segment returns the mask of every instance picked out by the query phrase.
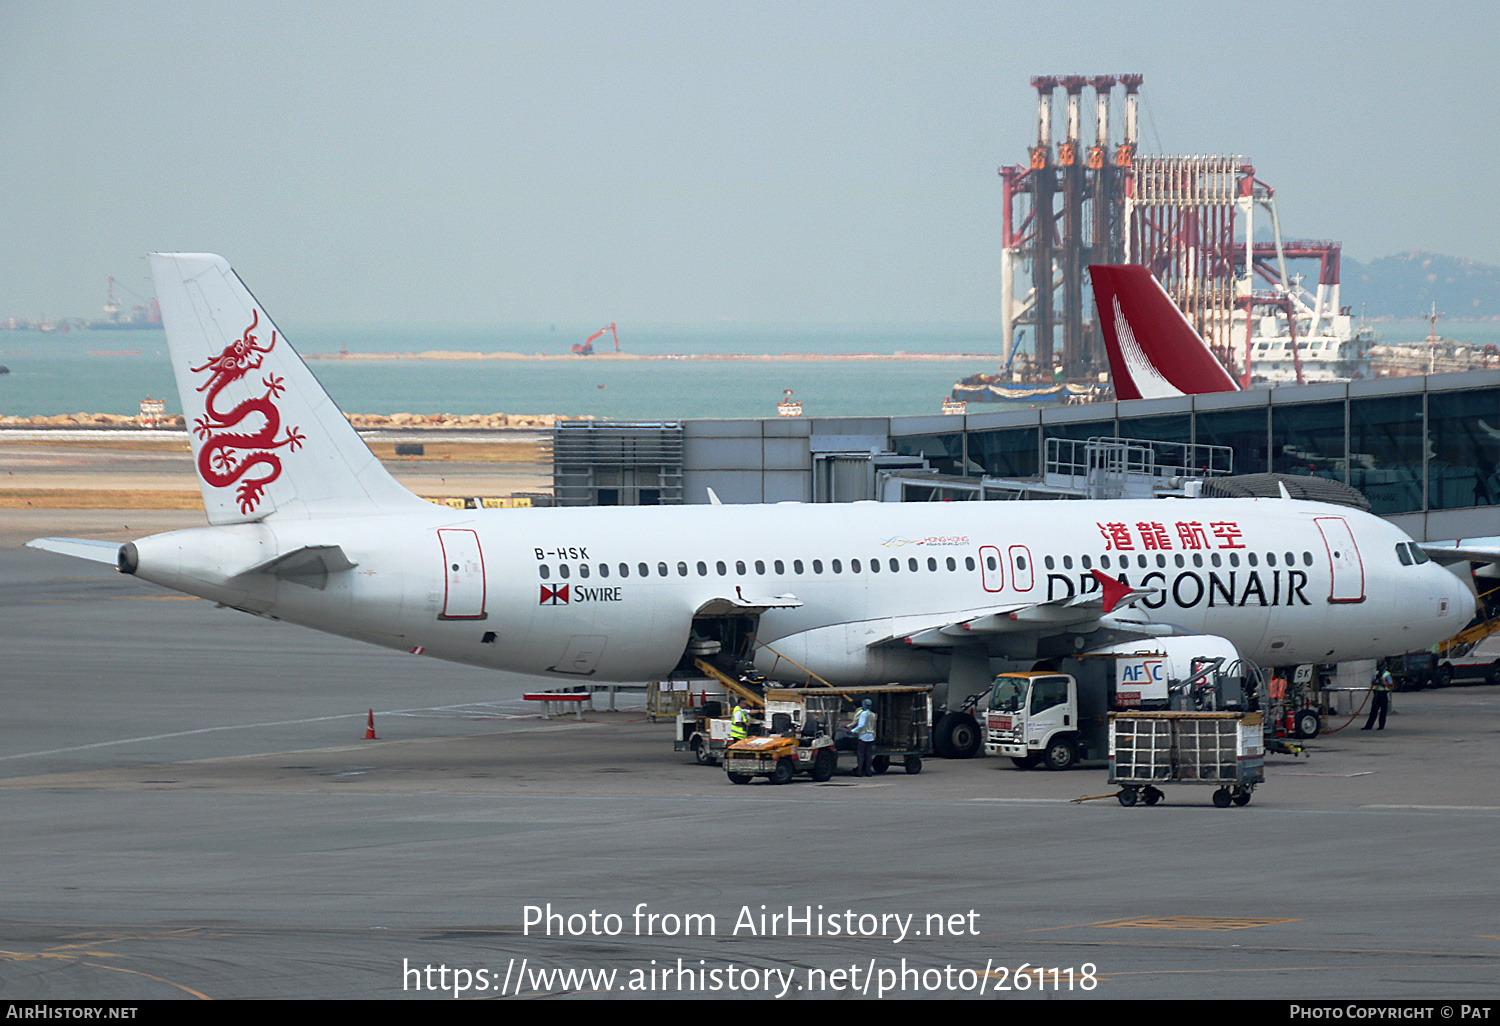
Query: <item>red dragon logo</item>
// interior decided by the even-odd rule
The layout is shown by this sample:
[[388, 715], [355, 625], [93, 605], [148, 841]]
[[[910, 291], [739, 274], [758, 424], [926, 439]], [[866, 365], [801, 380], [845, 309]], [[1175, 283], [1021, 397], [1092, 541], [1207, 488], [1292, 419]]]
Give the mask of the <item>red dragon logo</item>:
[[[204, 415], [195, 419], [195, 434], [205, 441], [198, 455], [198, 471], [204, 480], [215, 487], [227, 487], [239, 481], [237, 495], [241, 513], [250, 513], [262, 498], [265, 488], [282, 474], [281, 458], [271, 450], [287, 446], [292, 452], [300, 448], [306, 437], [293, 426], [282, 439], [275, 438], [282, 425], [279, 410], [271, 400], [285, 391], [284, 379], [273, 374], [261, 379], [266, 391], [262, 397], [246, 399], [224, 413], [215, 406], [220, 391], [262, 366], [263, 355], [276, 347], [276, 330], [272, 330], [270, 345], [260, 347], [253, 332], [258, 324], [258, 309], [241, 337], [200, 367], [190, 368], [193, 373], [210, 371], [209, 379], [196, 391], [208, 390]], [[264, 422], [254, 433], [229, 433], [248, 417], [258, 414]], [[254, 467], [261, 467], [256, 476], [241, 480]]]

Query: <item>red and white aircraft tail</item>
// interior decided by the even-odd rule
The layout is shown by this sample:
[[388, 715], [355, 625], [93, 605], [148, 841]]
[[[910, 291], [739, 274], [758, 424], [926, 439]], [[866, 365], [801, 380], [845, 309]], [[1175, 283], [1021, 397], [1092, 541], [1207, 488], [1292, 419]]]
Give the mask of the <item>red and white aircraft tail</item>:
[[151, 264], [169, 348], [209, 522], [216, 525], [258, 521], [275, 514], [284, 518], [420, 508], [424, 503], [396, 482], [376, 459], [226, 261], [210, 254], [152, 253]]
[[1149, 270], [1142, 265], [1092, 265], [1090, 269], [1098, 314], [1108, 351], [1114, 388], [1118, 399], [1156, 398], [1240, 390], [1236, 383]]

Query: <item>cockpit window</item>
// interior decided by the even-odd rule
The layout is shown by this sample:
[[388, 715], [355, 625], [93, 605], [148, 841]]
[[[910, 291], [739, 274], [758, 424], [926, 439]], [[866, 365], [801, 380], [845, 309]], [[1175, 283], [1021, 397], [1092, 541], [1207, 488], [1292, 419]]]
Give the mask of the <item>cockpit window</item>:
[[1414, 564], [1414, 560], [1408, 548], [1408, 543], [1402, 542], [1395, 546], [1398, 557], [1403, 565], [1409, 566]]
[[1431, 561], [1428, 555], [1417, 543], [1411, 543], [1410, 547], [1417, 565], [1421, 565]]

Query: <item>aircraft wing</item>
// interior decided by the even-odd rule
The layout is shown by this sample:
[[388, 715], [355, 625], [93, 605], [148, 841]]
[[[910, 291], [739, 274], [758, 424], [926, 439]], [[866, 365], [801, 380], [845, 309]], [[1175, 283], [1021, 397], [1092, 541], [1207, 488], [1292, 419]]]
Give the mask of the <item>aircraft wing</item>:
[[986, 635], [1025, 633], [1049, 635], [1063, 632], [1106, 628], [1144, 635], [1168, 634], [1176, 629], [1168, 625], [1128, 619], [1115, 615], [1116, 610], [1128, 608], [1156, 593], [1154, 589], [1135, 589], [1096, 570], [1092, 573], [1101, 586], [1099, 591], [1047, 602], [1017, 603], [933, 616], [897, 618], [893, 623], [893, 632], [875, 641], [871, 645], [902, 644], [917, 647], [943, 648], [967, 642], [984, 641]]
[[745, 596], [741, 588], [736, 586], [734, 596], [721, 596], [711, 600], [700, 607], [695, 615], [700, 616], [718, 616], [736, 614], [759, 614], [771, 609], [789, 609], [801, 607], [804, 602], [789, 593], [775, 596]]
[[1500, 537], [1483, 537], [1418, 543], [1419, 547], [1436, 561], [1445, 564], [1463, 561], [1486, 563], [1500, 563]]
[[87, 539], [65, 538], [40, 538], [27, 542], [26, 547], [47, 551], [111, 565], [118, 565], [118, 555], [121, 547], [119, 543]]

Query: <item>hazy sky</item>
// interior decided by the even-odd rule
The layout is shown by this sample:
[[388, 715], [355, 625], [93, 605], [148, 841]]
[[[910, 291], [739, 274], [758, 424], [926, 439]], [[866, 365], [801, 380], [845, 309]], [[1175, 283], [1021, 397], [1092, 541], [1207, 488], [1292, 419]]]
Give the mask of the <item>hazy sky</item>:
[[206, 250], [226, 255], [279, 321], [592, 322], [986, 322], [998, 320], [999, 165], [1022, 163], [1034, 134], [1034, 75], [1143, 73], [1142, 152], [1245, 154], [1273, 187], [1288, 236], [1338, 238], [1356, 260], [1423, 248], [1500, 265], [1500, 133], [1494, 100], [1500, 7], [1492, 2], [1301, 4], [1296, 8], [1209, 2], [616, 2], [129, 2], [0, 0], [0, 135], [6, 156], [0, 196], [0, 316], [98, 316], [107, 275], [148, 292], [147, 250]]

